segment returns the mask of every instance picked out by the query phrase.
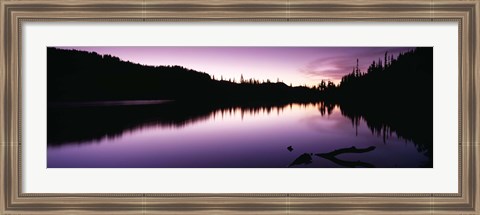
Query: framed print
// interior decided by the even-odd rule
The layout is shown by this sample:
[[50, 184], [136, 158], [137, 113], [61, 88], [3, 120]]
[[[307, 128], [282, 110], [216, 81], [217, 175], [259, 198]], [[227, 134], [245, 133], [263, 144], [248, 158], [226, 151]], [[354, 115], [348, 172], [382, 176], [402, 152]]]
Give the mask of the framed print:
[[[315, 168], [364, 167], [393, 168], [433, 168], [433, 47], [206, 47], [164, 47], [160, 46], [134, 47], [64, 47], [47, 47], [47, 168]], [[203, 71], [217, 72], [212, 74], [187, 68], [199, 68], [205, 64]], [[390, 93], [384, 95], [372, 96], [379, 90]], [[305, 61], [313, 55], [316, 59], [311, 62]], [[139, 63], [148, 59], [153, 59], [140, 65], [128, 61]], [[350, 71], [349, 60], [355, 67]], [[370, 58], [366, 66], [363, 58]], [[154, 64], [175, 66], [148, 66]], [[117, 146], [110, 149], [103, 148], [112, 145]], [[220, 62], [208, 62], [216, 58]], [[285, 83], [284, 79], [297, 83]], [[283, 153], [277, 149], [283, 146]], [[319, 157], [332, 162], [321, 161]]]
[[3, 214], [117, 213], [122, 214], [236, 214], [240, 213], [269, 214], [352, 214], [361, 213], [384, 214], [474, 214], [479, 212], [478, 163], [478, 103], [479, 1], [286, 1], [94, 1], [11, 1], [1, 1], [0, 95], [1, 101], [0, 121], [1, 147], [0, 209]]

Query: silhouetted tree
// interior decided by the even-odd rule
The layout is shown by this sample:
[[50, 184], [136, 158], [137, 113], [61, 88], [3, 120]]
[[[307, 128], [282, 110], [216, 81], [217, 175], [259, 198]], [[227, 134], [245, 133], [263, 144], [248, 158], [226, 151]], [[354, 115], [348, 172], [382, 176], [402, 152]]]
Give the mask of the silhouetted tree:
[[388, 51], [386, 51], [384, 56], [385, 64], [384, 68], [386, 68], [388, 65], [388, 61], [387, 57]]
[[325, 91], [327, 87], [326, 84], [325, 80], [322, 80], [320, 84], [319, 83], [319, 88], [321, 91]]

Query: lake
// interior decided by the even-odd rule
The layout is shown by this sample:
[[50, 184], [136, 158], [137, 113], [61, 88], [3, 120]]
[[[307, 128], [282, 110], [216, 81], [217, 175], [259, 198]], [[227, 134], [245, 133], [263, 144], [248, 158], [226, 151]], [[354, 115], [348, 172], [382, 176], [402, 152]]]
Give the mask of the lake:
[[375, 126], [375, 122], [363, 117], [351, 117], [338, 105], [326, 105], [320, 102], [265, 105], [254, 104], [246, 105], [230, 105], [214, 106], [210, 104], [181, 103], [170, 101], [140, 101], [126, 102], [98, 102], [49, 105], [47, 131], [47, 168], [54, 168], [331, 168], [354, 167], [401, 168], [432, 167], [432, 159], [428, 152], [432, 147], [425, 147], [411, 138], [403, 137], [399, 134], [409, 132], [392, 130], [387, 125]]

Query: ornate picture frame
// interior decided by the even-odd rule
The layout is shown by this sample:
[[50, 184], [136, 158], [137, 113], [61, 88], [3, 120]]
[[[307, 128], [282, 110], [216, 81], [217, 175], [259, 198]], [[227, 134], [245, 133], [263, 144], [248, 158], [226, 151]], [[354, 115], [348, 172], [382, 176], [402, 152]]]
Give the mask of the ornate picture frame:
[[[207, 0], [203, 1], [185, 0], [176, 1], [148, 0], [139, 1], [125, 0], [104, 0], [100, 1], [86, 0], [59, 1], [49, 0], [0, 0], [0, 104], [0, 161], [0, 213], [5, 214], [61, 214], [70, 213], [105, 214], [109, 213], [124, 214], [168, 214], [172, 213], [191, 214], [209, 214], [213, 213], [232, 214], [257, 213], [262, 214], [332, 214], [355, 213], [388, 214], [406, 213], [419, 214], [480, 214], [479, 162], [480, 84], [479, 72], [480, 36], [479, 24], [480, 16], [480, 0], [450, 0], [382, 1], [374, 0], [356, 1], [352, 0], [338, 1], [305, 0], [295, 1], [285, 1], [265, 0], [258, 1], [222, 0]], [[241, 193], [219, 194], [212, 193], [198, 194], [99, 193], [87, 194], [59, 193], [55, 194], [29, 193], [22, 193], [22, 149], [22, 69], [21, 36], [22, 24], [26, 22], [56, 22], [54, 21], [115, 22], [196, 22], [200, 21], [269, 22], [353, 22], [361, 21], [376, 22], [457, 22], [459, 27], [459, 134], [459, 192], [454, 194], [434, 193], [403, 194], [387, 193], [364, 194], [354, 193], [332, 194], [269, 193], [245, 194]]]

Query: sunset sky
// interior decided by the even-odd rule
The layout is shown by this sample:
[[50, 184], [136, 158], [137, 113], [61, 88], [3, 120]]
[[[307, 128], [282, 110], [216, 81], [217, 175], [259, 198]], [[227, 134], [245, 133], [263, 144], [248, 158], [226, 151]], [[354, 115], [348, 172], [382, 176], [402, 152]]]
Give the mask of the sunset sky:
[[252, 78], [263, 81], [269, 80], [274, 81], [279, 79], [287, 84], [312, 86], [317, 84], [322, 80], [329, 80], [338, 83], [342, 76], [351, 72], [358, 57], [360, 70], [365, 72], [373, 60], [378, 61], [379, 57], [383, 61], [385, 50], [396, 57], [399, 53], [414, 49], [414, 47], [75, 47], [58, 47], [56, 48], [81, 50], [116, 56], [123, 60], [148, 65], [178, 65], [213, 75], [217, 79], [222, 78], [239, 80], [241, 75], [246, 79]]

